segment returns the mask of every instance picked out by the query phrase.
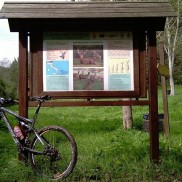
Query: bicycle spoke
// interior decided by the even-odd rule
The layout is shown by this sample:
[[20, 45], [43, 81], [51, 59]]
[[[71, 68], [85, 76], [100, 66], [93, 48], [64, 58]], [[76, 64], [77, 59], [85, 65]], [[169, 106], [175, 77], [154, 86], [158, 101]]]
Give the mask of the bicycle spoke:
[[77, 156], [76, 144], [71, 135], [66, 132], [61, 128], [51, 128], [42, 131], [41, 136], [48, 143], [48, 147], [45, 149], [37, 138], [33, 141], [32, 148], [34, 150], [45, 151], [45, 155], [36, 155], [32, 153], [31, 156], [32, 163], [33, 167], [37, 173], [41, 175], [46, 176], [57, 179], [65, 177], [72, 171], [74, 166], [76, 162], [76, 154]]

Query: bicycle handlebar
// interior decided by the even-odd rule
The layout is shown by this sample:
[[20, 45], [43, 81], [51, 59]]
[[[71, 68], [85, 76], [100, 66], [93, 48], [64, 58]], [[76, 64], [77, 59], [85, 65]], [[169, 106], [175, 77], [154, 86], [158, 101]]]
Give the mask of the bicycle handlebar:
[[[2, 106], [4, 104], [13, 104], [17, 103], [18, 105], [19, 102], [20, 101], [9, 98], [9, 99], [0, 98], [0, 106]], [[46, 100], [50, 100], [51, 98], [51, 96], [47, 95], [43, 95], [45, 96], [38, 96], [32, 97], [31, 101], [32, 100], [33, 101], [37, 101], [44, 102]]]
[[11, 98], [8, 99], [0, 98], [0, 106], [2, 106], [4, 104], [12, 104], [19, 103], [19, 101], [11, 99]]

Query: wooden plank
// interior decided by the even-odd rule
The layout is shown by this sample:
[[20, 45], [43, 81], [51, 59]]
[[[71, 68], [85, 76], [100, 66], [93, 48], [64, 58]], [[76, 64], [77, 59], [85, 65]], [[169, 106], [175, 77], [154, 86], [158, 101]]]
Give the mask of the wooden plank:
[[19, 32], [19, 71], [20, 69], [19, 74], [19, 114], [24, 117], [28, 117], [28, 54], [27, 49], [28, 51], [28, 46], [27, 33], [25, 32]]
[[4, 7], [5, 8], [21, 8], [25, 9], [30, 7], [33, 8], [37, 8], [41, 6], [43, 8], [49, 8], [47, 7], [54, 8], [58, 8], [63, 9], [68, 7], [73, 8], [77, 8], [82, 7], [80, 8], [85, 8], [89, 6], [91, 8], [153, 8], [157, 7], [164, 8], [171, 8], [171, 5], [168, 0], [168, 2], [146, 2], [134, 1], [136, 2], [75, 2], [77, 3], [71, 2], [30, 2], [32, 3], [26, 2], [5, 2]]
[[[142, 106], [149, 105], [149, 101], [147, 100], [133, 100], [127, 101], [119, 100], [117, 101], [56, 101], [44, 102], [42, 106], [45, 107], [64, 107], [81, 106]], [[29, 106], [31, 107], [35, 107], [37, 106], [37, 102], [29, 101]]]
[[140, 69], [139, 73], [140, 79], [140, 97], [147, 97], [147, 90], [146, 86], [147, 88], [146, 79], [147, 79], [146, 76], [146, 34], [144, 30], [137, 32], [138, 33], [139, 41], [138, 39], [139, 43], [139, 57], [140, 61], [139, 63]]
[[139, 43], [138, 36], [137, 32], [133, 31], [133, 62], [134, 70], [133, 68], [134, 74], [134, 90], [138, 93], [140, 93], [140, 84], [139, 69]]
[[31, 91], [32, 89], [32, 96], [39, 95], [41, 93], [42, 93], [43, 88], [42, 87], [42, 81], [41, 81], [43, 78], [42, 59], [42, 54], [43, 41], [43, 37], [42, 33], [38, 32], [31, 32], [30, 35], [30, 43], [31, 60], [32, 68], [31, 72], [32, 86]]
[[140, 92], [136, 91], [91, 91], [87, 90], [89, 91], [65, 91], [47, 92], [43, 92], [38, 94], [49, 94], [54, 97], [57, 98], [63, 99], [66, 98], [136, 98], [140, 97]]
[[158, 78], [157, 71], [157, 59], [156, 40], [156, 32], [152, 29], [147, 32], [148, 33], [149, 55], [149, 104], [150, 102], [149, 110], [149, 121], [150, 139], [150, 154], [151, 160], [157, 163], [159, 162], [159, 132], [158, 127], [159, 129], [158, 120], [158, 96], [157, 87], [158, 83], [157, 82]]
[[[163, 99], [163, 105], [164, 115], [163, 126], [164, 130], [164, 134], [168, 137], [170, 132], [169, 117], [168, 106], [168, 102], [166, 90], [167, 90], [166, 85], [166, 80], [165, 76], [161, 76], [162, 93]], [[163, 65], [164, 65], [164, 49], [162, 41], [160, 44], [160, 64]]]
[[111, 13], [127, 13], [125, 12], [132, 13], [147, 13], [145, 14], [152, 13], [169, 13], [174, 11], [167, 10], [163, 6], [162, 8], [158, 7], [153, 8], [149, 7], [147, 7], [151, 9], [138, 8], [114, 8], [116, 9], [110, 8], [103, 8], [97, 7], [93, 9], [90, 8], [92, 7], [80, 8], [72, 8], [68, 7], [63, 9], [64, 8], [57, 8], [59, 7], [54, 8], [46, 7], [48, 8], [44, 8], [37, 6], [39, 7], [33, 8], [24, 8], [26, 9], [18, 8], [10, 8], [2, 9], [2, 12], [16, 13], [20, 12], [21, 13], [25, 12], [26, 13], [34, 13], [38, 10], [43, 13], [46, 13], [47, 11], [47, 15], [49, 12], [53, 12], [57, 14], [62, 13], [71, 13], [84, 12], [88, 12], [97, 13], [98, 11], [98, 10], [102, 13], [106, 12]]
[[86, 32], [95, 31], [127, 31], [131, 31], [136, 30], [136, 27], [141, 30], [144, 29], [149, 29], [155, 27], [156, 29], [157, 30], [162, 31], [164, 30], [165, 20], [167, 18], [163, 17], [165, 18], [146, 18], [148, 19], [142, 18], [70, 18], [72, 19], [57, 18], [53, 19], [53, 18], [36, 19], [30, 18], [24, 19], [23, 17], [22, 19], [18, 18], [11, 18], [9, 19], [10, 29], [11, 31], [15, 32], [23, 30], [27, 30], [28, 32], [33, 31], [57, 31], [69, 31], [73, 29], [74, 26], [74, 31], [88, 31]]
[[5, 3], [0, 13], [0, 17], [13, 18], [19, 18], [17, 17], [26, 18], [74, 18], [74, 14], [77, 17], [155, 17], [176, 16], [173, 9], [169, 2], [152, 2], [96, 2], [77, 2], [75, 3], [71, 2], [67, 3], [61, 2], [58, 3], [54, 2], [46, 3], [47, 2], [41, 3], [37, 3], [13, 2], [9, 2]]
[[33, 12], [29, 13], [25, 12], [5, 13], [1, 13], [0, 15], [0, 19], [1, 17], [4, 18], [41, 18], [109, 18], [116, 17], [114, 18], [129, 17], [160, 17], [160, 16], [164, 17], [169, 16], [173, 16], [173, 13], [166, 13], [160, 12], [160, 15], [156, 12], [143, 13], [141, 12], [136, 13], [136, 12], [131, 13], [126, 12], [122, 13], [112, 12], [114, 13], [100, 12], [96, 12], [94, 13], [90, 12], [86, 12], [68, 13], [69, 12], [65, 13], [63, 12], [55, 13], [53, 11], [47, 12], [36, 11], [38, 12]]

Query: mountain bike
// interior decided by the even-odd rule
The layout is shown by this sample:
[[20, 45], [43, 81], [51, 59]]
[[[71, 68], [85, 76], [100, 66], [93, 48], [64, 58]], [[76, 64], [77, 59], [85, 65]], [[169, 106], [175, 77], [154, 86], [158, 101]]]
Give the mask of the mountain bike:
[[[0, 98], [0, 120], [4, 121], [12, 138], [17, 146], [18, 151], [20, 154], [24, 154], [27, 161], [30, 161], [32, 167], [35, 172], [43, 177], [54, 179], [56, 180], [66, 178], [73, 170], [76, 164], [77, 160], [77, 146], [75, 141], [72, 135], [67, 130], [62, 127], [53, 125], [44, 127], [39, 131], [34, 127], [41, 105], [43, 102], [51, 99], [51, 97], [47, 95], [39, 97], [34, 97], [31, 99], [38, 102], [38, 104], [34, 114], [33, 119], [29, 119], [21, 116], [9, 109], [4, 105], [9, 104], [14, 104], [18, 102], [16, 100]], [[9, 120], [7, 115], [11, 115], [18, 121], [18, 125], [13, 128], [10, 124]]]

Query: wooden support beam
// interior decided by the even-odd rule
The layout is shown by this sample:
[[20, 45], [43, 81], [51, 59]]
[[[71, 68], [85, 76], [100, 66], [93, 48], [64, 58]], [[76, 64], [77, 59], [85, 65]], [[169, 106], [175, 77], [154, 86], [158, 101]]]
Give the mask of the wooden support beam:
[[[41, 105], [44, 107], [65, 107], [82, 106], [147, 106], [149, 105], [149, 101], [147, 100], [130, 100], [126, 101], [120, 100], [117, 100], [113, 101], [53, 101], [45, 102]], [[31, 107], [35, 107], [37, 106], [37, 102], [31, 101], [29, 103], [30, 108]]]
[[146, 35], [145, 31], [141, 31], [139, 35], [140, 35], [139, 42], [140, 40], [139, 48], [140, 64], [139, 62], [140, 66], [140, 90], [141, 96], [139, 97], [147, 97], [147, 83], [146, 79], [147, 81], [146, 72], [147, 72], [146, 67]]
[[149, 121], [150, 139], [150, 154], [151, 160], [157, 163], [159, 162], [159, 132], [158, 127], [159, 129], [158, 122], [158, 88], [157, 83], [158, 79], [157, 72], [157, 59], [156, 40], [156, 31], [154, 30], [149, 30], [148, 33], [148, 42], [149, 50], [148, 48], [149, 54], [149, 97], [149, 104], [150, 102], [149, 109]]
[[[167, 95], [166, 90], [167, 92], [166, 85], [166, 77], [161, 75], [161, 83], [162, 89], [163, 103], [164, 117], [163, 126], [164, 130], [164, 134], [168, 137], [170, 132], [169, 119], [168, 104]], [[162, 42], [160, 44], [160, 64], [163, 65], [164, 65], [164, 49], [163, 45], [164, 46]]]
[[27, 33], [25, 32], [19, 32], [19, 114], [24, 117], [28, 117], [28, 46]]
[[32, 97], [35, 96], [40, 95], [41, 92], [42, 94], [43, 86], [43, 81], [42, 83], [43, 75], [43, 62], [42, 64], [43, 58], [43, 52], [42, 54], [43, 46], [43, 33], [41, 32], [31, 32], [30, 35], [30, 43], [31, 61], [31, 72], [30, 76], [31, 84], [30, 96]]

